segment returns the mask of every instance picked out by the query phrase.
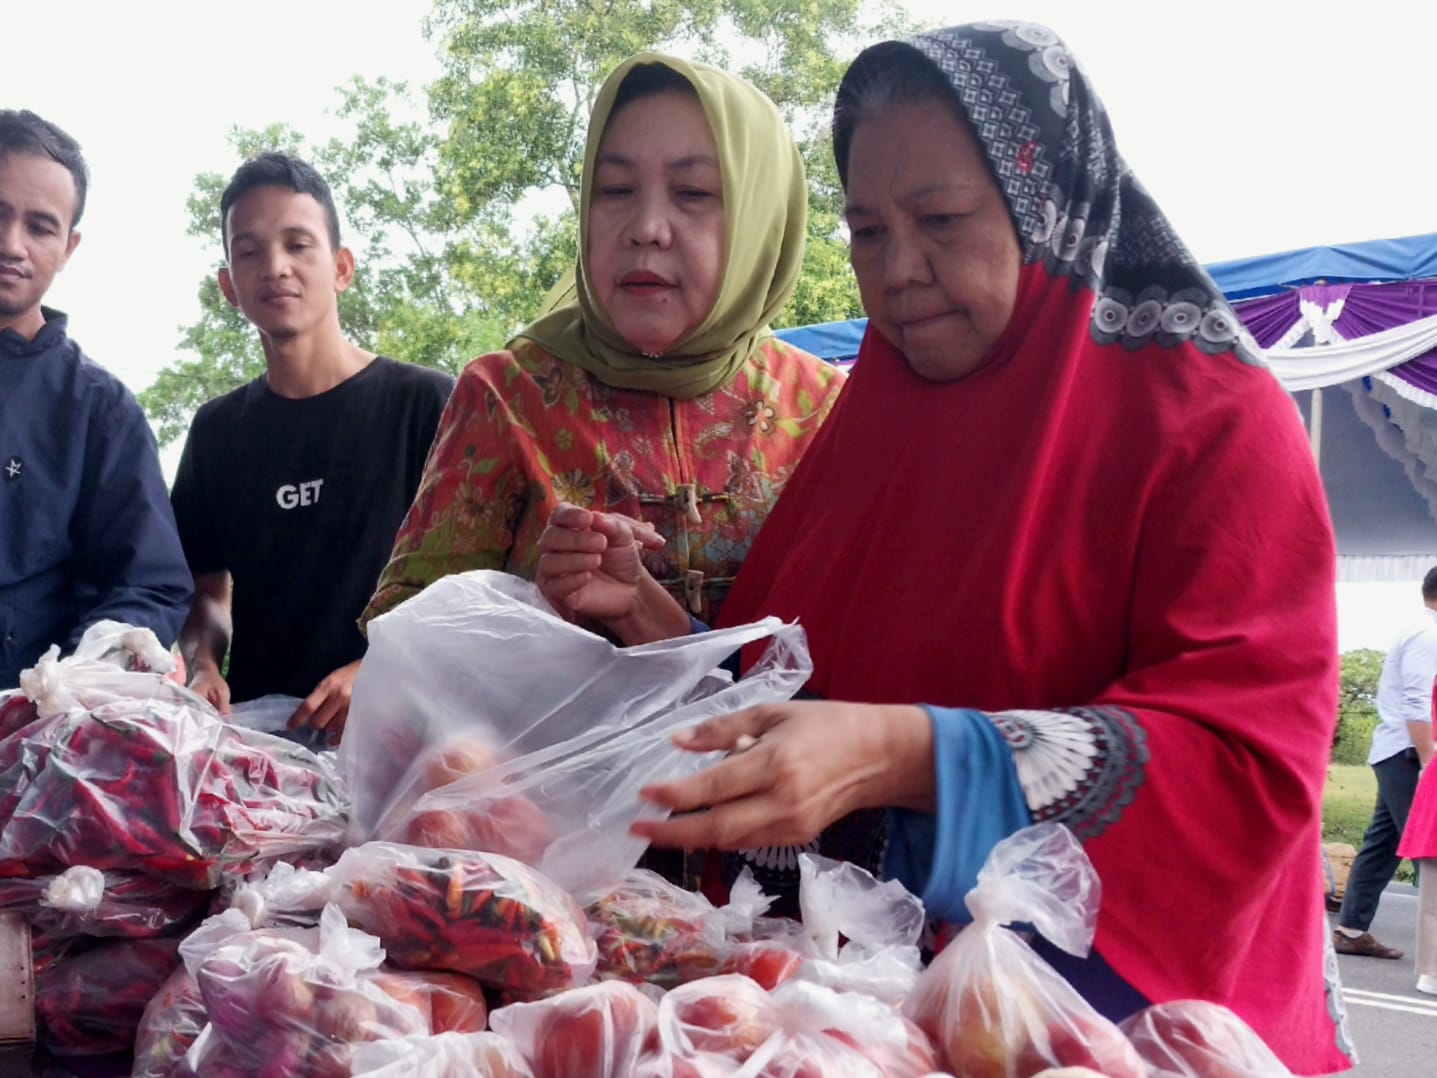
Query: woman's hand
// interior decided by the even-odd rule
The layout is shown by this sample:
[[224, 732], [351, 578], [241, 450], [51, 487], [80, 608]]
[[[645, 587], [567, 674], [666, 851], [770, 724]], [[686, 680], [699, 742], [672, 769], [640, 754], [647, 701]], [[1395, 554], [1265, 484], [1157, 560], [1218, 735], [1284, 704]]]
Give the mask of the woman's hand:
[[920, 707], [867, 705], [816, 701], [759, 706], [711, 720], [674, 737], [679, 746], [695, 752], [728, 751], [728, 758], [687, 779], [644, 788], [642, 798], [676, 813], [668, 820], [635, 823], [632, 833], [662, 847], [731, 849], [799, 845], [812, 841], [830, 824], [861, 808], [901, 807], [933, 812], [935, 793], [932, 727], [928, 714]]
[[601, 622], [626, 645], [685, 635], [691, 630], [687, 615], [643, 567], [641, 551], [662, 549], [666, 540], [648, 524], [620, 514], [596, 512], [563, 502], [553, 512], [538, 544], [540, 555], [535, 581], [547, 601], [568, 620], [587, 618]]
[[540, 552], [536, 582], [547, 601], [568, 618], [586, 617], [607, 621], [631, 616], [639, 604], [639, 584], [647, 573], [639, 556], [644, 549], [661, 549], [665, 541], [650, 525], [625, 516], [591, 511], [568, 503], [560, 503], [551, 515], [537, 546]]

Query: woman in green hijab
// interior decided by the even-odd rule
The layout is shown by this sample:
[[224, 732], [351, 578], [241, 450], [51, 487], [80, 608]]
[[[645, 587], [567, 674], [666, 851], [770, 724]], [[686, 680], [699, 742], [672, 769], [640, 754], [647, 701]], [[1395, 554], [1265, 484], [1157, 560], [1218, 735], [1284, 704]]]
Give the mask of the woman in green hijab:
[[532, 580], [539, 556], [538, 541], [552, 513], [562, 502], [643, 522], [634, 529], [648, 571], [696, 617], [712, 622], [760, 525], [837, 396], [843, 377], [835, 368], [774, 338], [768, 327], [793, 292], [802, 261], [806, 223], [806, 187], [800, 156], [773, 103], [745, 81], [706, 65], [643, 52], [622, 63], [605, 82], [593, 111], [586, 145], [579, 216], [579, 257], [571, 286], [556, 290], [543, 314], [500, 352], [477, 358], [463, 371], [445, 412], [412, 506], [362, 622], [367, 622], [446, 574], [480, 568], [503, 569]]

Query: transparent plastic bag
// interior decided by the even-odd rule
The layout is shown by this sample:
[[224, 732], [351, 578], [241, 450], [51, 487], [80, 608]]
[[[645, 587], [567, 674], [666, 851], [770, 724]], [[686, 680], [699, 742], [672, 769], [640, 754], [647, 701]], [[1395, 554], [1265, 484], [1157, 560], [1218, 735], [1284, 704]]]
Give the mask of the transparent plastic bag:
[[860, 992], [898, 1006], [909, 996], [923, 968], [918, 942], [926, 920], [922, 902], [895, 880], [883, 881], [856, 865], [805, 853], [799, 855], [801, 881], [799, 895], [806, 960], [796, 972], [799, 978], [842, 991]]
[[1021, 830], [995, 846], [965, 901], [974, 919], [922, 974], [904, 1010], [932, 1039], [949, 1070], [966, 1078], [1023, 1078], [1054, 1066], [1088, 1066], [1109, 1078], [1141, 1078], [1147, 1070], [1132, 1046], [1115, 1025], [1100, 1015], [1018, 935], [1003, 925], [1028, 924], [1050, 942], [1073, 954], [1085, 955], [1091, 946], [1100, 896], [1098, 877], [1076, 838], [1063, 826], [1047, 822]]
[[101, 1055], [132, 1050], [145, 1007], [178, 966], [177, 939], [109, 939], [81, 952], [64, 956], [35, 977], [36, 1016], [40, 1027], [39, 1041], [58, 1055]]
[[442, 969], [465, 974], [521, 999], [586, 983], [596, 964], [596, 952], [581, 909], [567, 893], [529, 866], [501, 855], [470, 851], [429, 849], [376, 842], [347, 850], [328, 873], [336, 885], [335, 900], [356, 925], [380, 936], [392, 964], [403, 969]]
[[20, 673], [20, 688], [43, 719], [71, 710], [87, 711], [117, 700], [148, 699], [154, 697], [175, 701], [186, 700], [194, 695], [167, 677], [176, 670], [176, 661], [151, 630], [105, 619], [88, 627], [73, 654], [61, 659], [59, 646], [53, 644], [34, 666]]
[[186, 1062], [186, 1054], [208, 1022], [208, 1014], [198, 987], [186, 968], [179, 966], [144, 1008], [135, 1041], [134, 1063], [130, 1078], [187, 1078], [192, 1074]]
[[288, 862], [278, 862], [243, 880], [238, 881], [216, 901], [216, 913], [231, 908], [243, 915], [251, 928], [257, 928], [283, 925], [308, 926], [316, 925], [324, 908], [332, 901], [336, 889], [333, 880], [322, 871], [300, 867]]
[[1121, 1028], [1134, 1045], [1140, 1057], [1151, 1067], [1151, 1078], [1290, 1078], [1291, 1072], [1251, 1028], [1230, 1009], [1207, 1001], [1186, 1000], [1151, 1006], [1121, 1023]]
[[539, 1002], [510, 1004], [491, 1014], [491, 1029], [516, 1045], [537, 1078], [572, 1078], [578, 1074], [597, 1078], [624, 1078], [633, 1074], [644, 1059], [658, 1051], [658, 1009], [654, 1001], [639, 988], [621, 981], [610, 981], [568, 991]]
[[[670, 742], [672, 732], [710, 717], [792, 697], [811, 672], [802, 630], [776, 620], [622, 649], [555, 616], [532, 585], [502, 573], [482, 571], [449, 576], [370, 624], [370, 647], [356, 684], [340, 758], [353, 790], [357, 836], [425, 845], [490, 850], [529, 862], [586, 901], [604, 894], [638, 861], [645, 844], [628, 833], [632, 822], [659, 812], [638, 800], [638, 790], [647, 783], [689, 775], [712, 761], [710, 757], [681, 751]], [[721, 664], [742, 645], [771, 637], [764, 660], [736, 685]]]
[[198, 1075], [237, 1067], [250, 1073], [299, 1076], [348, 1073], [350, 1045], [364, 1041], [430, 1034], [422, 1012], [407, 999], [393, 996], [373, 976], [385, 955], [376, 937], [350, 927], [336, 906], [324, 909], [318, 929], [263, 929], [241, 932], [222, 939], [217, 931], [202, 947], [188, 940], [184, 955], [208, 1011], [209, 1024], [187, 1052], [187, 1063]]
[[76, 865], [144, 872], [196, 890], [213, 889], [227, 874], [250, 871], [255, 864], [337, 846], [347, 831], [349, 799], [333, 763], [288, 741], [226, 724], [204, 701], [174, 686], [185, 698], [114, 699], [87, 710], [70, 709], [35, 722], [0, 743], [0, 877], [51, 874]]
[[427, 1038], [379, 1041], [355, 1046], [352, 1055], [352, 1075], [356, 1078], [534, 1078], [533, 1073], [515, 1045], [492, 1031], [471, 1034], [443, 1033]]
[[658, 1010], [662, 1058], [668, 1059], [672, 1075], [728, 1073], [751, 1078], [920, 1078], [937, 1070], [936, 1053], [923, 1031], [888, 1004], [860, 993], [840, 992], [812, 983], [796, 980], [768, 993], [744, 977], [722, 976], [681, 986], [664, 997]]
[[6, 738], [25, 728], [39, 716], [33, 702], [18, 689], [0, 691], [0, 739]]
[[297, 708], [304, 702], [302, 698], [278, 694], [271, 694], [235, 704], [224, 718], [233, 725], [293, 741], [316, 753], [334, 750], [327, 731], [307, 726], [291, 730], [288, 724]]
[[936, 1053], [923, 1031], [887, 1004], [859, 993], [839, 992], [816, 984], [796, 980], [771, 993], [779, 1030], [753, 1054], [738, 1073], [744, 1078], [923, 1078], [938, 1068]]
[[728, 905], [717, 909], [704, 895], [688, 891], [647, 870], [634, 869], [612, 890], [585, 909], [598, 947], [597, 977], [669, 987], [720, 972], [734, 945], [733, 938], [749, 932], [756, 918], [771, 904], [747, 871], [733, 887]]
[[35, 934], [53, 941], [77, 936], [151, 938], [175, 933], [202, 917], [210, 901], [206, 893], [182, 888], [147, 875], [119, 871], [103, 872], [90, 866], [74, 866], [54, 876], [0, 879], [0, 908], [23, 913]]
[[684, 1059], [713, 1056], [744, 1063], [780, 1029], [780, 1017], [771, 994], [750, 978], [740, 975], [720, 975], [682, 985], [665, 994], [659, 1005], [659, 1030], [663, 1052], [672, 1057]]

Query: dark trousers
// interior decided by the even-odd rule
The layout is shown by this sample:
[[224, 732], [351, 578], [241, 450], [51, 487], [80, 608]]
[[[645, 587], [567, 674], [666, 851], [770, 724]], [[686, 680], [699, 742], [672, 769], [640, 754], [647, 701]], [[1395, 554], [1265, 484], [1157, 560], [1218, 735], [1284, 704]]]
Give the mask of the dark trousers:
[[1382, 892], [1391, 880], [1400, 862], [1397, 851], [1415, 793], [1420, 771], [1416, 749], [1410, 749], [1372, 765], [1377, 780], [1378, 792], [1373, 815], [1365, 834], [1363, 845], [1352, 865], [1338, 921], [1341, 926], [1367, 931], [1375, 916]]

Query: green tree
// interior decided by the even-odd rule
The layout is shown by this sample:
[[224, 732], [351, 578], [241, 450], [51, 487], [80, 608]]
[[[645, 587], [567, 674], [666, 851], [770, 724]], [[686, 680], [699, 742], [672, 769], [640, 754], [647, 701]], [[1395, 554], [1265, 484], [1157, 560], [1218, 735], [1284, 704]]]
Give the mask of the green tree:
[[[473, 355], [497, 347], [531, 316], [541, 297], [575, 259], [575, 219], [586, 118], [604, 75], [623, 58], [645, 47], [711, 61], [749, 77], [776, 101], [798, 139], [809, 171], [811, 193], [808, 245], [802, 281], [778, 325], [846, 319], [861, 313], [840, 222], [841, 193], [831, 155], [827, 113], [843, 67], [864, 41], [893, 30], [897, 8], [853, 0], [439, 0], [424, 30], [439, 50], [443, 71], [418, 103], [405, 83], [357, 78], [338, 92], [346, 136], [312, 144], [287, 125], [230, 132], [237, 161], [263, 149], [286, 149], [309, 158], [332, 183], [360, 269], [340, 304], [345, 332], [371, 349], [456, 372]], [[141, 398], [163, 444], [181, 438], [197, 405], [255, 376], [264, 366], [254, 331], [225, 303], [212, 274], [200, 285], [201, 317], [181, 330], [185, 357], [164, 371]], [[191, 234], [208, 239], [221, 261], [219, 198], [226, 176], [209, 173], [197, 177], [189, 205]]]
[[1340, 658], [1340, 683], [1337, 732], [1334, 745], [1333, 760], [1340, 763], [1360, 764], [1366, 761], [1372, 733], [1377, 721], [1376, 698], [1384, 657], [1382, 652], [1371, 649], [1359, 649], [1342, 654]]

